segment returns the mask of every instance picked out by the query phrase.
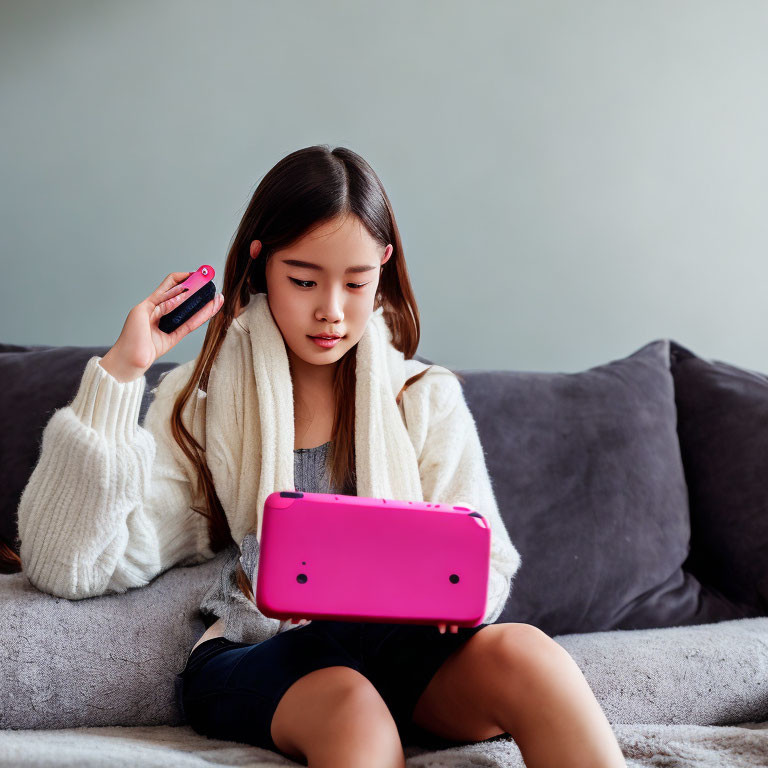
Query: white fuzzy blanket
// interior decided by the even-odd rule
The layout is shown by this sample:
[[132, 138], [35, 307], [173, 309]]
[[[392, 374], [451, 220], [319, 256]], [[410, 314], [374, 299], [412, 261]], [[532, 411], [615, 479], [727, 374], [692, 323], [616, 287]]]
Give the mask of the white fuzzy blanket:
[[[114, 727], [21, 731], [9, 730], [0, 732], [0, 767], [5, 768], [124, 768], [215, 768], [219, 766], [256, 766], [266, 768], [299, 764], [270, 751], [232, 742], [213, 740], [197, 734], [189, 727], [153, 726], [125, 728]], [[726, 726], [617, 724], [613, 726], [629, 768], [657, 766], [664, 768], [764, 768], [768, 763], [768, 722]], [[501, 736], [483, 742], [444, 750], [428, 751], [409, 746], [405, 751], [408, 768], [524, 768], [520, 753], [510, 737]]]

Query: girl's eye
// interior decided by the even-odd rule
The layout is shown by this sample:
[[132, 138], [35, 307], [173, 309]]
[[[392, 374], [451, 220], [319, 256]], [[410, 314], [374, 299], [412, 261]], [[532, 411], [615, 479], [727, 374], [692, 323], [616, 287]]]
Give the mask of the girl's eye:
[[[315, 281], [304, 281], [288, 277], [292, 282], [302, 288], [309, 287], [307, 284], [312, 283]], [[350, 286], [356, 289], [364, 287], [368, 283], [362, 284], [347, 283]]]

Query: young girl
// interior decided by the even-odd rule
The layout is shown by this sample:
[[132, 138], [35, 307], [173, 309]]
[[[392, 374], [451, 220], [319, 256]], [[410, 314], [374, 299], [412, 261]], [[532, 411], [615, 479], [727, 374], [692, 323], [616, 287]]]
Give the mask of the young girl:
[[[227, 549], [221, 579], [212, 585], [200, 608], [213, 621], [195, 645], [178, 680], [178, 702], [195, 732], [270, 749], [311, 766], [405, 766], [403, 747], [410, 739], [429, 747], [479, 741], [508, 732], [519, 746], [527, 766], [624, 766], [625, 762], [609, 724], [578, 666], [562, 647], [533, 625], [497, 623], [521, 561], [498, 511], [476, 426], [453, 372], [414, 360], [421, 329], [395, 218], [379, 178], [360, 156], [345, 148], [312, 146], [287, 155], [258, 184], [227, 256], [221, 294], [169, 336], [159, 331], [158, 320], [185, 299], [179, 285], [190, 273], [174, 272], [130, 312], [116, 344], [103, 356], [90, 358], [74, 401], [54, 414], [45, 430], [41, 456], [19, 504], [20, 557], [30, 581], [43, 591], [73, 600], [142, 586], [172, 566], [200, 563]], [[492, 544], [487, 609], [482, 624], [472, 628], [364, 622], [274, 620], [262, 615], [253, 601], [263, 505], [270, 492], [288, 489], [466, 505], [478, 509], [490, 523]], [[171, 369], [159, 382], [142, 427], [137, 422], [148, 368], [188, 333], [211, 319], [197, 359]]]

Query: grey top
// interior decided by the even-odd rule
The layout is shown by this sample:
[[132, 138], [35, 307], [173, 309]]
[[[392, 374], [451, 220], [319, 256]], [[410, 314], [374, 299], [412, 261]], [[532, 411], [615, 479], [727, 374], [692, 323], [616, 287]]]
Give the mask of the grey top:
[[[236, 568], [238, 560], [242, 563], [243, 569], [251, 580], [254, 596], [256, 591], [255, 577], [259, 554], [259, 542], [255, 533], [248, 533], [239, 547], [234, 543], [227, 549], [220, 577], [213, 583], [204, 596], [200, 607], [206, 626], [210, 626], [218, 617], [226, 621], [225, 637], [236, 642], [258, 643], [278, 633], [295, 628], [300, 625], [264, 616], [258, 609], [239, 589], [236, 582]], [[307, 449], [294, 449], [295, 490], [310, 493], [342, 493], [346, 495], [356, 495], [355, 484], [350, 488], [331, 487], [328, 468], [334, 444], [330, 441], [322, 445]]]

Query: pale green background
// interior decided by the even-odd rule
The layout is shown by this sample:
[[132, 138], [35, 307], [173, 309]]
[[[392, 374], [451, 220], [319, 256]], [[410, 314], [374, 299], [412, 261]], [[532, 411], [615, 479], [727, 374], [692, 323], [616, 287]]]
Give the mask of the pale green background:
[[[363, 155], [379, 174], [393, 202], [422, 319], [421, 354], [452, 368], [575, 371], [625, 356], [654, 338], [672, 337], [702, 355], [768, 372], [768, 43], [768, 2], [692, 0], [532, 2], [108, 2], [20, 0], [0, 3], [0, 237], [0, 341], [27, 344], [112, 345], [130, 308], [152, 291], [167, 273], [210, 263], [219, 271], [247, 201], [264, 173], [288, 152], [315, 143], [348, 146]], [[178, 363], [195, 357], [204, 336], [200, 328], [166, 356]]]

